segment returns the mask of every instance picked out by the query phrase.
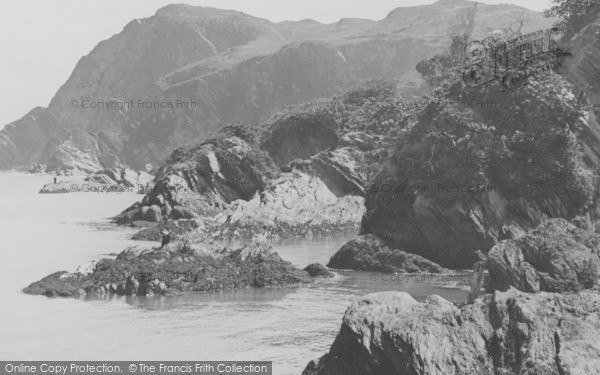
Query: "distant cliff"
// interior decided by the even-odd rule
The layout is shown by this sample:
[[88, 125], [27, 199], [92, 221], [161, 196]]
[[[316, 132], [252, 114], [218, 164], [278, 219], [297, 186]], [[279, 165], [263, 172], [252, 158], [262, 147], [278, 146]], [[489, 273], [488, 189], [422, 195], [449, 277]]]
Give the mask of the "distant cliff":
[[[347, 18], [328, 25], [312, 21], [274, 23], [238, 12], [183, 5], [168, 5], [149, 18], [132, 21], [118, 34], [100, 43], [86, 56], [79, 61], [71, 76], [55, 95], [48, 108], [37, 108], [0, 131], [0, 170], [37, 163], [46, 164], [61, 158], [48, 151], [52, 138], [83, 137], [96, 140], [57, 149], [60, 154], [71, 153], [75, 158], [98, 159], [103, 168], [122, 163], [139, 168], [148, 163], [161, 164], [171, 150], [233, 121], [253, 124], [265, 120], [275, 111], [282, 107], [340, 93], [359, 80], [371, 78], [394, 78], [413, 71], [419, 61], [442, 51], [447, 43], [445, 36], [446, 20], [459, 9], [472, 6], [471, 1], [440, 1], [432, 5], [396, 9], [380, 22]], [[478, 14], [477, 35], [487, 35], [495, 28], [509, 26], [512, 19], [524, 19], [527, 29], [545, 28], [552, 23], [539, 13], [510, 5], [481, 5]], [[77, 162], [64, 167], [78, 169]], [[87, 133], [81, 133], [70, 133], [71, 129]], [[110, 108], [95, 108], [103, 105]]]

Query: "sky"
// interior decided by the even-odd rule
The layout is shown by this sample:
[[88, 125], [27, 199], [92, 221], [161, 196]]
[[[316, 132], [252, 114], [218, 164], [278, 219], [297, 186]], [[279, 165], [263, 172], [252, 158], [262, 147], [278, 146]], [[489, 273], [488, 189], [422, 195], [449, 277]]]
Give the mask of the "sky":
[[[149, 17], [166, 4], [182, 2], [180, 0], [0, 0], [0, 80], [0, 130], [7, 124], [20, 118], [36, 106], [46, 107], [57, 90], [67, 80], [79, 59], [90, 52], [97, 43], [119, 33], [128, 22], [134, 19]], [[380, 20], [395, 8], [428, 4], [436, 2], [432, 0], [184, 0], [189, 5], [210, 6], [223, 9], [233, 9], [276, 22], [311, 18], [324, 23], [336, 22], [341, 18], [357, 17]], [[549, 7], [552, 0], [484, 0], [479, 2], [490, 4], [509, 3], [540, 11]]]

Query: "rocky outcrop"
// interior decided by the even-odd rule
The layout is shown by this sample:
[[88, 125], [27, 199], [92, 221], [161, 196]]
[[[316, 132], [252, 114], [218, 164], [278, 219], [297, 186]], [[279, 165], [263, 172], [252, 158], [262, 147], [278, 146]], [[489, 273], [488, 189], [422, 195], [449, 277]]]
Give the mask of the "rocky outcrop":
[[575, 294], [542, 293], [533, 295], [512, 290], [485, 296], [474, 304], [460, 308], [438, 296], [430, 296], [421, 304], [405, 293], [389, 292], [371, 294], [353, 303], [346, 312], [339, 332], [329, 352], [320, 359], [308, 364], [302, 375], [385, 375], [408, 374], [431, 375], [463, 374], [484, 375], [511, 374], [561, 374], [584, 375], [600, 372], [600, 293], [588, 291]]
[[84, 173], [94, 173], [106, 168], [121, 167], [119, 155], [123, 146], [121, 141], [116, 137], [103, 132], [99, 134], [95, 134], [79, 129], [64, 129], [57, 133], [49, 140], [40, 159], [46, 164], [46, 172], [51, 173], [63, 174]]
[[[321, 151], [305, 160], [297, 159], [279, 169], [269, 153], [260, 147], [256, 130], [241, 126], [227, 126], [209, 139], [192, 146], [176, 150], [165, 165], [159, 168], [154, 187], [141, 202], [134, 205], [115, 218], [116, 222], [128, 224], [142, 220], [162, 223], [142, 231], [137, 238], [156, 238], [163, 227], [174, 227], [168, 221], [195, 218], [194, 231], [217, 238], [287, 237], [298, 235], [307, 235], [327, 234], [349, 230], [357, 230], [364, 211], [364, 182], [357, 168], [360, 151], [347, 147], [330, 151]], [[286, 123], [285, 130], [299, 126], [290, 136], [295, 137], [304, 130], [303, 123], [298, 122]], [[278, 126], [265, 130], [270, 135]], [[293, 147], [302, 148], [302, 144], [298, 143]]]
[[130, 169], [121, 167], [109, 168], [93, 173], [82, 179], [70, 179], [66, 180], [61, 177], [59, 181], [46, 184], [42, 188], [39, 193], [69, 193], [82, 192], [105, 193], [118, 193], [131, 192], [143, 194], [150, 193], [154, 188], [152, 182], [153, 176], [143, 171], [136, 172]]
[[164, 165], [158, 169], [153, 190], [147, 194], [142, 203], [132, 206], [116, 218], [117, 222], [126, 223], [136, 220], [143, 216], [143, 211], [154, 205], [161, 207], [161, 214], [156, 221], [160, 221], [163, 217], [174, 219], [195, 217], [200, 213], [209, 215], [217, 213], [226, 205], [237, 200], [249, 200], [259, 191], [263, 190], [268, 182], [277, 175], [278, 170], [266, 153], [258, 148], [252, 129], [236, 126], [230, 126], [224, 128], [211, 138], [188, 147], [175, 150]]
[[75, 273], [56, 272], [26, 287], [23, 291], [29, 294], [68, 297], [99, 296], [108, 294], [145, 296], [157, 294], [170, 295], [186, 293], [255, 287], [288, 286], [312, 281], [308, 273], [296, 268], [290, 263], [282, 259], [265, 244], [252, 244], [236, 250], [208, 243], [174, 242], [162, 248], [151, 248], [135, 247], [126, 249], [114, 259], [103, 259], [81, 267]]
[[557, 75], [546, 75], [520, 88], [495, 95], [493, 85], [471, 90], [458, 83], [448, 88], [447, 92], [434, 96], [418, 117], [398, 138], [395, 151], [369, 188], [366, 200], [367, 211], [362, 224], [361, 234], [375, 234], [399, 248], [424, 257], [448, 268], [469, 268], [477, 259], [476, 250], [487, 251], [497, 243], [535, 228], [545, 219], [561, 217], [571, 220], [578, 219], [593, 229], [598, 217], [596, 193], [597, 180], [592, 177], [600, 165], [583, 156], [583, 142], [588, 140], [583, 119], [585, 112], [571, 91], [572, 87]]
[[525, 292], [566, 292], [577, 291], [596, 287], [600, 280], [600, 235], [580, 229], [562, 219], [554, 219], [542, 224], [532, 232], [517, 239], [503, 241], [492, 248], [488, 254], [487, 265], [490, 275], [488, 286], [490, 290], [506, 290], [513, 287]]
[[374, 235], [363, 235], [346, 243], [332, 256], [327, 266], [331, 268], [384, 272], [419, 273], [440, 273], [446, 271], [444, 268], [420, 256], [395, 248], [385, 241]]

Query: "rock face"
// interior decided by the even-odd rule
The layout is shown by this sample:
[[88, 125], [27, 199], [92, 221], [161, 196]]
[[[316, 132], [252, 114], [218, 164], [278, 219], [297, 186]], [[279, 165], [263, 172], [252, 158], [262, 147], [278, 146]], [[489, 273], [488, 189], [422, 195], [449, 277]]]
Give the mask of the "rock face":
[[598, 285], [600, 274], [600, 235], [580, 229], [562, 219], [553, 219], [541, 225], [533, 231], [526, 235], [517, 239], [502, 241], [491, 249], [488, 255], [487, 266], [491, 276], [488, 286], [490, 290], [504, 290], [513, 287], [525, 292], [537, 292], [541, 291], [556, 292], [567, 292], [593, 288]]
[[420, 273], [418, 272], [431, 273], [440, 273], [445, 271], [444, 268], [422, 257], [392, 247], [390, 244], [374, 235], [362, 235], [342, 246], [332, 257], [327, 265], [330, 268], [385, 272]]
[[[345, 20], [328, 25], [300, 22], [274, 23], [238, 12], [183, 5], [170, 5], [160, 9], [153, 17], [130, 21], [120, 33], [101, 43], [79, 61], [69, 79], [58, 91], [47, 108], [37, 108], [21, 119], [5, 127], [0, 133], [0, 170], [35, 163], [47, 163], [52, 156], [43, 152], [50, 140], [62, 131], [80, 130], [100, 139], [100, 134], [115, 135], [114, 149], [101, 155], [116, 155], [122, 163], [138, 170], [148, 163], [159, 166], [171, 150], [216, 129], [223, 123], [237, 121], [256, 123], [266, 120], [272, 112], [287, 106], [337, 94], [358, 80], [397, 77], [412, 71], [417, 62], [440, 52], [445, 46], [439, 35], [446, 27], [445, 21], [458, 10], [472, 5], [465, 1], [397, 10], [380, 22], [349, 22]], [[553, 20], [544, 19], [542, 14], [511, 6], [480, 5], [478, 24], [486, 25], [475, 31], [480, 36], [490, 28], [505, 26], [517, 16], [525, 20], [525, 32], [550, 26]], [[57, 162], [70, 158], [61, 152]], [[73, 157], [83, 150], [73, 149]]]
[[[591, 227], [595, 226], [599, 212], [596, 197], [597, 181], [593, 176], [598, 167], [599, 154], [591, 158], [584, 156], [584, 148], [595, 154], [584, 142], [596, 143], [587, 137], [584, 123], [585, 111], [571, 92], [572, 86], [557, 75], [545, 75], [518, 89], [492, 95], [496, 88], [492, 85], [477, 89], [469, 89], [458, 83], [448, 88], [446, 93], [435, 96], [398, 138], [395, 150], [368, 190], [366, 201], [367, 212], [362, 223], [361, 234], [374, 234], [388, 241], [396, 247], [424, 257], [448, 268], [470, 268], [476, 260], [475, 251], [486, 252], [498, 242], [535, 228], [545, 219], [561, 217], [571, 220], [576, 219]], [[486, 102], [490, 105], [456, 106], [460, 103]]]
[[503, 374], [562, 374], [583, 375], [600, 373], [600, 294], [593, 292], [563, 295], [550, 293], [528, 294], [512, 290], [485, 296], [474, 304], [460, 308], [438, 296], [430, 296], [421, 304], [405, 293], [390, 292], [371, 294], [352, 304], [344, 316], [341, 328], [328, 354], [308, 364], [302, 375], [385, 375], [408, 374], [431, 375], [464, 374], [490, 375]]
[[191, 243], [174, 242], [161, 249], [136, 247], [126, 249], [113, 260], [104, 259], [79, 268], [76, 273], [56, 272], [26, 287], [23, 291], [29, 294], [69, 297], [96, 296], [108, 294], [143, 296], [157, 294], [171, 295], [175, 294], [253, 287], [283, 286], [311, 282], [310, 274], [296, 268], [290, 263], [283, 260], [267, 246], [263, 244], [248, 245], [236, 250], [205, 243]]

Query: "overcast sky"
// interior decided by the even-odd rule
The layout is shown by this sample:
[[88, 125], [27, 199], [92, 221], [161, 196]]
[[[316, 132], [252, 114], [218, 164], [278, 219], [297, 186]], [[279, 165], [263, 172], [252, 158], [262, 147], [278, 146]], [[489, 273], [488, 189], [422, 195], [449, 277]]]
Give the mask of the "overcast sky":
[[[180, 1], [156, 0], [0, 0], [0, 70], [0, 129], [6, 124], [20, 118], [35, 106], [47, 106], [54, 93], [68, 78], [80, 57], [87, 54], [100, 41], [120, 32], [125, 25], [133, 19], [152, 16], [161, 6]], [[275, 22], [311, 18], [324, 23], [336, 22], [339, 18], [356, 17], [377, 20], [384, 18], [391, 10], [401, 6], [411, 6], [435, 3], [431, 0], [186, 0], [187, 4], [239, 10], [254, 16], [268, 19]], [[485, 0], [480, 2], [491, 4], [510, 3], [540, 11], [549, 7], [551, 0]]]

